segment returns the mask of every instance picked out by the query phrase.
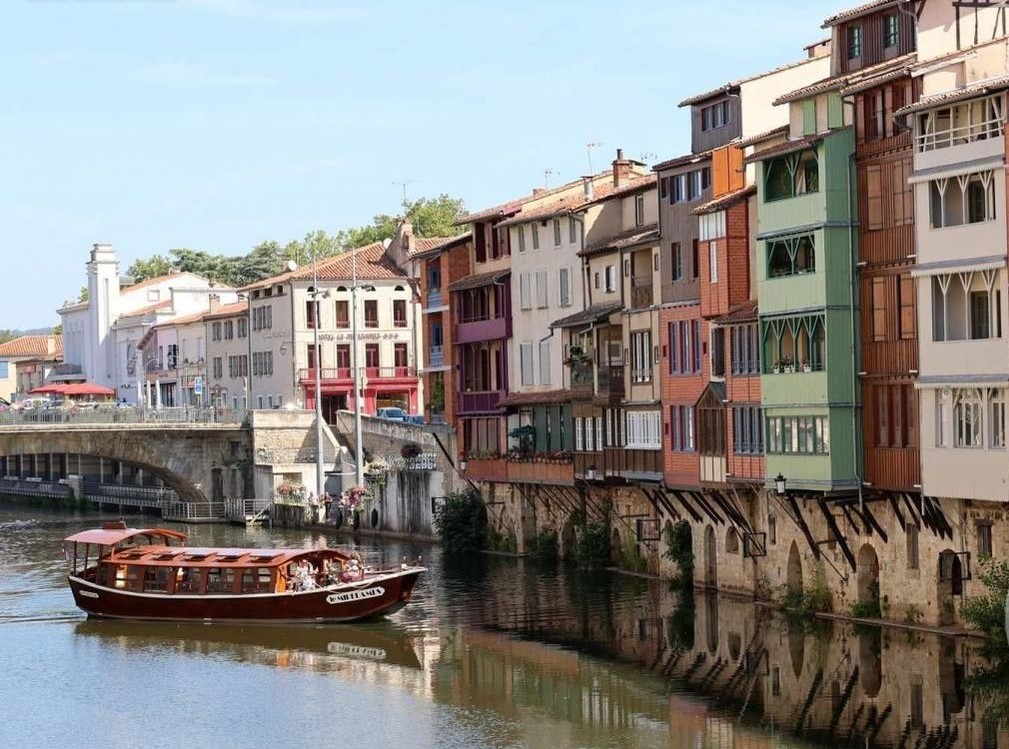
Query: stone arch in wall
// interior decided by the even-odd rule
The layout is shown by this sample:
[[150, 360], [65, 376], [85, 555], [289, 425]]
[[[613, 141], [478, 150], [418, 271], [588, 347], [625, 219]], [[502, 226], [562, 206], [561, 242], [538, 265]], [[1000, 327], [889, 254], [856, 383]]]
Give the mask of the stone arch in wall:
[[740, 552], [740, 538], [735, 528], [730, 526], [726, 531], [725, 542], [725, 548], [726, 554], [738, 555]]
[[857, 600], [859, 604], [865, 605], [880, 601], [879, 573], [879, 561], [875, 549], [868, 543], [860, 547], [857, 558]]
[[959, 556], [952, 549], [945, 549], [938, 555], [937, 570], [937, 594], [938, 616], [939, 624], [945, 626], [954, 625], [956, 618], [955, 599], [963, 593], [963, 572], [962, 563]]
[[704, 584], [709, 587], [717, 587], [717, 547], [715, 534], [713, 526], [709, 525], [705, 526], [704, 541]]
[[570, 560], [576, 558], [576, 536], [573, 522], [569, 517], [562, 528], [559, 538], [561, 558]]
[[787, 561], [786, 574], [786, 587], [788, 592], [794, 596], [802, 594], [804, 588], [801, 558], [796, 541], [793, 540], [790, 547]]

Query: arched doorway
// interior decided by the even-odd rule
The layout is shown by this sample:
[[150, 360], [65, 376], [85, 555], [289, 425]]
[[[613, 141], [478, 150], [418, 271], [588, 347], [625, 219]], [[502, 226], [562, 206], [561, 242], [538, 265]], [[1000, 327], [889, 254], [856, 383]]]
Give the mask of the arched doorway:
[[802, 564], [796, 541], [793, 540], [790, 547], [788, 556], [786, 574], [786, 587], [790, 598], [801, 597], [803, 589]]
[[858, 604], [864, 615], [880, 615], [879, 610], [880, 593], [879, 582], [879, 561], [874, 548], [869, 544], [864, 544], [859, 550], [857, 560], [857, 598]]
[[705, 531], [704, 557], [705, 563], [705, 574], [704, 579], [705, 585], [712, 588], [717, 587], [717, 553], [715, 532], [711, 525], [707, 525]]
[[963, 571], [960, 557], [953, 551], [948, 549], [941, 552], [938, 559], [937, 590], [938, 617], [940, 625], [948, 626], [955, 623], [955, 597], [962, 595], [963, 591]]

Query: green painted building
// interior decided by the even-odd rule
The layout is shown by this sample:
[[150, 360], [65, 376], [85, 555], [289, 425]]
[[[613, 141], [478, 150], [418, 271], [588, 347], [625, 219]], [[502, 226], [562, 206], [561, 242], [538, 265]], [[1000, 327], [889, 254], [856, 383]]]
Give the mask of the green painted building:
[[845, 490], [857, 487], [861, 460], [858, 418], [858, 299], [854, 277], [858, 255], [852, 128], [844, 126], [842, 108], [836, 91], [794, 99], [783, 97], [792, 108], [791, 131], [786, 142], [761, 147], [747, 160], [757, 167], [758, 211], [756, 269], [762, 354], [761, 386], [765, 428], [766, 474], [769, 485], [781, 473], [790, 489], [821, 491]]

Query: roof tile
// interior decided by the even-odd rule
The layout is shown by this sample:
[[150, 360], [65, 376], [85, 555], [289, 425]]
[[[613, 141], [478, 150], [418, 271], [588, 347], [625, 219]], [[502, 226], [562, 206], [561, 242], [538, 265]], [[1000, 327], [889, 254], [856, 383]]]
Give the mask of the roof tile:
[[0, 358], [27, 357], [62, 357], [62, 335], [30, 335], [16, 338], [0, 345]]

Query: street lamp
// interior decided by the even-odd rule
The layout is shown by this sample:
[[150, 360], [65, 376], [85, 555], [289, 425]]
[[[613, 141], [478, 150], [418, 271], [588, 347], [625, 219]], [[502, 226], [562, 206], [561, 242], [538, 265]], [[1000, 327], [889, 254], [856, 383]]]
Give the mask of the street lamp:
[[247, 305], [247, 328], [246, 332], [247, 344], [247, 356], [245, 380], [245, 402], [246, 411], [252, 410], [252, 360], [253, 356], [252, 351], [252, 307], [251, 303], [252, 299], [251, 292], [239, 292], [236, 297], [240, 301], [246, 301]]
[[459, 467], [460, 473], [465, 473], [467, 469], [468, 465], [468, 460], [464, 457], [459, 460]]
[[308, 293], [312, 300], [314, 331], [313, 341], [314, 355], [314, 391], [316, 426], [316, 461], [317, 497], [322, 497], [325, 491], [325, 478], [323, 460], [323, 439], [321, 393], [321, 353], [319, 339], [319, 330], [321, 322], [321, 312], [318, 299], [328, 297], [330, 293], [320, 291], [318, 285], [318, 275], [317, 268], [318, 252], [313, 258], [313, 285], [308, 289]]
[[357, 250], [352, 252], [351, 312], [352, 332], [352, 358], [354, 397], [356, 486], [364, 486], [364, 475], [362, 441], [361, 408], [361, 388], [358, 338], [357, 293], [359, 288], [371, 292], [375, 291], [375, 287], [370, 285], [358, 285], [356, 270], [356, 258]]
[[779, 472], [774, 480], [776, 489], [778, 495], [784, 495], [786, 491], [786, 478]]

